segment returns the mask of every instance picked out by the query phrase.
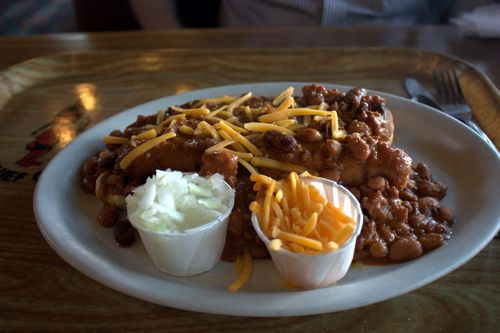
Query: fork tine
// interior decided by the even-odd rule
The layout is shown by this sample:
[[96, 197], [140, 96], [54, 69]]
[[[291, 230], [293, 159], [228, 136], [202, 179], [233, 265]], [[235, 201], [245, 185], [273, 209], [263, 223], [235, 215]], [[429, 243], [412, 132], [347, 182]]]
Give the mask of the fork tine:
[[433, 78], [434, 84], [436, 88], [437, 98], [440, 103], [446, 103], [446, 99], [444, 87], [444, 83], [442, 77], [441, 70], [436, 68], [433, 72]]
[[447, 87], [446, 91], [447, 90], [449, 94], [450, 100], [452, 104], [457, 104], [459, 103], [458, 98], [458, 91], [457, 89], [455, 80], [453, 78], [453, 74], [454, 74], [453, 70], [449, 69], [444, 69], [446, 70], [442, 70], [445, 72]]
[[461, 88], [460, 82], [457, 75], [456, 70], [450, 69], [449, 72], [450, 78], [454, 87], [455, 97], [457, 99], [457, 103], [465, 103], [465, 100], [463, 92]]

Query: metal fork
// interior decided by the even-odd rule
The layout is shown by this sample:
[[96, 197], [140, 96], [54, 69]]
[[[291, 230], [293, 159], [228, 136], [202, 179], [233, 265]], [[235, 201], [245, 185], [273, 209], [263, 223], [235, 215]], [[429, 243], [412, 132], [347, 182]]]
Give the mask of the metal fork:
[[461, 121], [467, 125], [472, 129], [487, 143], [497, 151], [496, 147], [486, 134], [474, 120], [470, 107], [466, 103], [456, 71], [454, 69], [438, 68], [433, 73], [434, 85], [435, 83], [437, 94], [437, 100], [443, 111]]

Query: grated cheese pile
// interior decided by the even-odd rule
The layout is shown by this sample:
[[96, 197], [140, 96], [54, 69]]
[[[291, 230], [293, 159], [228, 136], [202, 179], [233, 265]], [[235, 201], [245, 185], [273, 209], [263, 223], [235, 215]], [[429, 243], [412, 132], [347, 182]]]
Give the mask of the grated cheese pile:
[[202, 177], [195, 173], [187, 174], [177, 171], [168, 171], [157, 170], [155, 175], [147, 179], [145, 184], [136, 188], [131, 195], [126, 197], [128, 218], [142, 228], [157, 232], [179, 232], [200, 226], [213, 220], [220, 216], [228, 210], [228, 206], [234, 194], [234, 190], [230, 189], [224, 181], [223, 176], [217, 173], [207, 178]]

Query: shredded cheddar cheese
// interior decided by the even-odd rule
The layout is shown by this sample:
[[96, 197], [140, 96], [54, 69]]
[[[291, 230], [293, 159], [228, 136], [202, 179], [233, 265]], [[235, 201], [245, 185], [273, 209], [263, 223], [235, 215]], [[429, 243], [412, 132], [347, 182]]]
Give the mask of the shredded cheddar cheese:
[[157, 111], [156, 124], [160, 124], [164, 119], [166, 111], [165, 109], [164, 109]]
[[246, 123], [244, 124], [244, 128], [252, 132], [266, 132], [272, 130], [278, 131], [284, 133], [294, 136], [295, 134], [296, 133], [284, 127], [277, 125], [265, 123], [253, 122], [249, 122], [251, 123]]
[[185, 109], [176, 106], [172, 106], [171, 109], [177, 112], [180, 112], [186, 115], [206, 115], [210, 113], [210, 111], [208, 108], [204, 107], [197, 108]]
[[[243, 146], [238, 142], [235, 141], [237, 140], [234, 140], [235, 142], [230, 145], [233, 147], [234, 147], [234, 149], [242, 153], [247, 152]], [[221, 137], [226, 140], [233, 140], [233, 139], [228, 133], [221, 129], [220, 128], [218, 132]]]
[[261, 157], [253, 157], [251, 160], [251, 164], [258, 167], [263, 167], [290, 172], [298, 172], [298, 173], [306, 171], [306, 168], [302, 166], [286, 162], [279, 161], [267, 158]]
[[228, 105], [228, 112], [232, 113], [233, 112], [235, 108], [239, 106], [252, 97], [252, 93], [250, 92], [249, 92], [245, 94], [232, 102]]
[[331, 114], [331, 126], [332, 138], [336, 139], [335, 138], [334, 134], [338, 129], [338, 116], [336, 111], [332, 111]]
[[200, 126], [208, 132], [215, 140], [220, 141], [220, 137], [215, 128], [211, 125], [205, 121], [201, 121], [199, 124], [199, 126]]
[[217, 151], [225, 147], [234, 143], [236, 142], [232, 139], [227, 139], [225, 140], [220, 142], [206, 149], [207, 154], [208, 153], [211, 153], [215, 151]]
[[162, 122], [157, 126], [157, 130], [159, 133], [161, 129], [165, 127], [168, 127], [172, 121], [176, 120], [185, 119], [186, 115], [184, 114], [177, 114], [179, 115], [175, 115], [171, 116]]
[[175, 132], [169, 132], [165, 134], [155, 138], [142, 144], [138, 146], [132, 150], [120, 161], [119, 165], [121, 169], [127, 169], [134, 160], [139, 156], [143, 154], [154, 147], [158, 144], [176, 136]]
[[220, 121], [218, 124], [223, 131], [224, 131], [236, 141], [238, 142], [246, 148], [255, 156], [261, 156], [262, 154], [260, 150], [246, 138], [236, 131], [225, 122]]
[[228, 287], [228, 291], [234, 292], [238, 290], [246, 283], [250, 276], [252, 271], [252, 257], [248, 248], [245, 248], [244, 250], [242, 262], [243, 262], [240, 276], [239, 277], [235, 282]]
[[264, 233], [270, 240], [269, 249], [276, 252], [283, 248], [292, 252], [308, 254], [315, 254], [334, 251], [345, 244], [355, 232], [356, 222], [339, 208], [334, 206], [312, 185], [307, 185], [296, 173], [292, 172], [287, 179], [279, 181], [260, 174], [252, 174], [250, 178], [257, 185], [259, 193], [256, 200], [250, 204], [250, 210], [258, 216], [259, 226]]
[[157, 133], [155, 129], [150, 129], [148, 130], [143, 132], [137, 135], [133, 135], [131, 138], [131, 140], [149, 140], [155, 138], [157, 135]]
[[104, 137], [103, 138], [103, 142], [106, 144], [125, 144], [129, 142], [129, 139], [122, 137], [110, 136], [106, 136]]
[[336, 139], [340, 140], [343, 139], [348, 136], [348, 132], [344, 130], [338, 130], [333, 132], [333, 138]]
[[260, 122], [272, 123], [273, 122], [287, 119], [287, 118], [295, 116], [301, 116], [314, 115], [327, 116], [331, 113], [328, 111], [324, 111], [316, 110], [308, 108], [292, 108], [294, 109], [289, 109], [278, 111], [263, 115], [258, 118]]
[[289, 96], [278, 106], [275, 112], [279, 112], [285, 110], [286, 110], [293, 106], [295, 102], [293, 97], [291, 96]]
[[243, 159], [239, 158], [238, 157], [238, 162], [250, 172], [250, 174], [258, 174], [257, 170], [249, 163]]
[[283, 127], [288, 128], [292, 126], [297, 124], [298, 122], [294, 119], [287, 119], [279, 121], [278, 121], [273, 124]]
[[222, 148], [221, 151], [224, 151], [235, 155], [242, 159], [247, 160], [249, 160], [254, 156], [250, 153], [245, 153], [232, 150], [226, 148]]
[[284, 100], [288, 97], [292, 96], [294, 92], [294, 88], [293, 87], [289, 87], [286, 89], [273, 99], [272, 104], [272, 105], [277, 106]]
[[245, 135], [249, 133], [246, 129], [243, 128], [231, 123], [226, 120], [216, 117], [214, 117], [212, 118], [219, 121], [219, 123], [215, 124], [215, 127], [220, 127], [220, 123], [223, 123], [231, 128], [235, 131], [241, 134], [245, 134]]
[[235, 99], [236, 101], [236, 97], [225, 95], [220, 97], [202, 99], [197, 102], [194, 106], [195, 107], [199, 107], [203, 105], [210, 104], [214, 104], [225, 103], [225, 104], [233, 102]]

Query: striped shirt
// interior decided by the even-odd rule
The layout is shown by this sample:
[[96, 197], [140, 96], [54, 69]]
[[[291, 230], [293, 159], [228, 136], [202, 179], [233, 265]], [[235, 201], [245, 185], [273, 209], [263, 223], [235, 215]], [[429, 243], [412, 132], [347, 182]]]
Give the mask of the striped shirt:
[[381, 25], [404, 26], [419, 24], [435, 24], [446, 23], [451, 11], [457, 0], [222, 0], [222, 15], [221, 20], [222, 26], [236, 27], [261, 26], [267, 27], [280, 26], [328, 26]]

